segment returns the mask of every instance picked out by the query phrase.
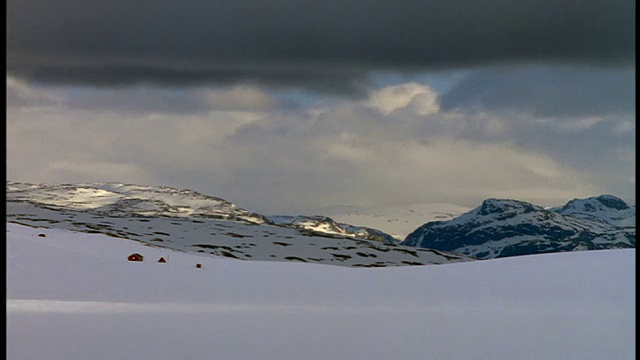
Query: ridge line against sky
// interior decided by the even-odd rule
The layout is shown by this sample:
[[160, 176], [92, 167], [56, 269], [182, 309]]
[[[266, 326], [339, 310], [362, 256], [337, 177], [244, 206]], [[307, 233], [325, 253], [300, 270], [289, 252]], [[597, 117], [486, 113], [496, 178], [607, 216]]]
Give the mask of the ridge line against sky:
[[513, 198], [551, 207], [574, 199], [609, 193], [635, 205], [635, 2], [630, 0], [597, 1], [497, 0], [418, 1], [362, 0], [292, 1], [146, 1], [9, 0], [7, 10], [7, 179], [44, 183], [111, 181], [182, 187], [233, 200], [242, 207], [266, 213], [311, 211], [336, 205], [387, 206], [421, 203], [449, 203], [472, 207], [489, 197]]

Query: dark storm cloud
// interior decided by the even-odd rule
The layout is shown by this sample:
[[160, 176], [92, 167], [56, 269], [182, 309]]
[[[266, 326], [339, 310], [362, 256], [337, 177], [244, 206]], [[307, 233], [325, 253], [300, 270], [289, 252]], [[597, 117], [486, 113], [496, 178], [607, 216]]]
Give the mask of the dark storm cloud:
[[484, 1], [470, 0], [446, 1], [424, 0], [326, 0], [318, 1], [284, 0], [263, 1], [253, 0], [164, 1], [138, 0], [125, 1], [103, 0], [9, 0], [7, 4], [7, 72], [13, 76], [41, 81], [86, 83], [104, 85], [150, 82], [169, 84], [252, 82], [301, 85], [324, 91], [357, 89], [365, 71], [376, 69], [415, 70], [522, 61], [557, 61], [595, 63], [633, 63], [635, 58], [635, 2], [631, 0], [496, 0]]
[[[46, 63], [12, 66], [8, 66], [9, 74], [18, 78], [29, 79], [44, 83], [53, 83], [70, 85], [87, 84], [104, 87], [119, 87], [135, 84], [153, 84], [177, 86], [212, 84], [223, 86], [238, 84], [260, 84], [301, 87], [314, 91], [360, 95], [365, 95], [364, 78], [365, 73], [361, 70], [336, 68], [332, 70], [320, 65], [312, 68], [307, 66], [301, 67], [295, 64], [287, 66], [263, 65], [214, 64], [207, 66], [186, 64], [182, 61], [172, 64], [159, 66], [151, 62], [147, 64], [129, 64], [125, 63], [111, 64], [100, 61], [94, 64], [83, 63], [69, 63], [52, 65]], [[139, 63], [138, 58], [131, 61]]]
[[538, 116], [591, 116], [615, 114], [635, 114], [635, 67], [604, 68], [553, 66], [526, 66], [522, 67], [504, 67], [482, 70], [468, 76], [440, 98], [442, 110], [463, 109], [491, 111], [506, 111], [525, 112]]

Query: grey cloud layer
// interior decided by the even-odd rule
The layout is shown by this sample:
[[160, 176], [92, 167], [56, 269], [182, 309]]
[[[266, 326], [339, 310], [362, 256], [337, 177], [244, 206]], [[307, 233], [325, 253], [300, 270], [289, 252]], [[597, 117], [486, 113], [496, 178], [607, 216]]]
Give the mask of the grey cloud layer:
[[443, 109], [467, 109], [524, 113], [540, 116], [579, 116], [599, 115], [616, 113], [630, 115], [635, 113], [635, 66], [611, 68], [594, 68], [574, 66], [512, 66], [484, 69], [470, 74], [442, 97], [441, 102]]
[[[126, 91], [125, 95], [135, 98], [136, 108], [123, 108], [121, 95], [108, 89], [99, 89], [78, 99], [74, 89], [41, 87], [9, 79], [7, 91], [13, 97], [7, 99], [7, 175], [9, 179], [37, 182], [119, 181], [191, 188], [222, 197], [258, 212], [308, 211], [313, 208], [341, 204], [370, 205], [390, 205], [417, 202], [451, 202], [473, 207], [487, 197], [511, 197], [546, 205], [558, 205], [572, 198], [610, 193], [635, 202], [635, 117], [611, 112], [597, 116], [557, 115], [553, 118], [541, 118], [526, 114], [511, 114], [466, 108], [447, 110], [437, 108], [438, 95], [425, 86], [418, 84], [404, 84], [371, 94], [366, 100], [347, 99], [293, 108], [273, 106], [274, 99], [258, 87], [235, 87], [183, 92], [184, 96], [171, 99], [178, 110], [200, 103], [200, 111], [158, 113], [157, 101], [167, 94], [166, 89], [152, 87]], [[83, 105], [89, 100], [92, 104], [89, 109]]]
[[258, 82], [304, 86], [323, 91], [355, 91], [367, 70], [375, 69], [427, 69], [520, 61], [560, 61], [594, 63], [632, 63], [635, 58], [635, 2], [631, 0], [555, 0], [460, 0], [456, 1], [336, 0], [311, 1], [289, 0], [260, 1], [256, 0], [179, 1], [163, 2], [144, 0], [122, 1], [102, 0], [86, 1], [10, 0], [7, 4], [7, 70], [10, 75], [44, 81], [85, 83], [103, 85], [149, 82], [168, 84]]

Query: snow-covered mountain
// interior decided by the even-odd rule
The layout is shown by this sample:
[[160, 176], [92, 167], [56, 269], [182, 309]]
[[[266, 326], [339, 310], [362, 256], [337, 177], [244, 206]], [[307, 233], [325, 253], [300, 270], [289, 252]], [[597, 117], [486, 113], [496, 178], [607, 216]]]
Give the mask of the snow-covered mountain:
[[117, 217], [136, 216], [189, 218], [205, 218], [225, 220], [255, 224], [269, 224], [305, 230], [316, 235], [345, 236], [361, 239], [395, 243], [400, 242], [391, 236], [379, 230], [342, 223], [336, 223], [333, 219], [323, 216], [267, 216], [247, 211], [223, 199], [206, 195], [190, 190], [173, 188], [165, 186], [149, 186], [113, 183], [41, 185], [13, 182], [7, 182], [7, 201], [17, 202], [22, 201], [46, 207], [76, 210], [87, 210], [93, 213]]
[[426, 223], [407, 236], [402, 245], [421, 247], [450, 251], [483, 259], [521, 255], [567, 251], [622, 248], [635, 248], [635, 207], [629, 206], [622, 200], [609, 194], [585, 199], [575, 199], [562, 207], [547, 209], [523, 201], [513, 200], [487, 199], [478, 207], [452, 220]]
[[610, 224], [626, 227], [635, 227], [636, 216], [636, 211], [635, 206], [630, 206], [622, 200], [614, 196], [608, 195], [603, 195], [584, 199], [576, 199], [569, 201], [565, 206], [549, 209], [552, 211], [565, 215], [569, 215], [578, 218], [593, 221], [604, 221]]
[[317, 235], [326, 234], [346, 236], [368, 240], [378, 241], [390, 244], [396, 244], [400, 242], [390, 235], [379, 230], [373, 229], [366, 227], [356, 226], [342, 223], [338, 223], [331, 218], [326, 216], [311, 216], [299, 215], [295, 216], [281, 215], [276, 216], [267, 216], [268, 220], [278, 225], [297, 228]]
[[42, 228], [53, 228], [92, 233], [101, 233], [113, 237], [130, 239], [154, 246], [177, 250], [245, 260], [282, 261], [296, 261], [356, 267], [378, 267], [435, 264], [476, 260], [467, 256], [434, 250], [402, 246], [381, 241], [390, 237], [382, 232], [341, 224], [344, 234], [317, 224], [312, 231], [296, 224], [276, 224], [264, 216], [242, 209], [227, 201], [188, 190], [180, 190], [172, 188], [108, 183], [86, 184], [41, 185], [7, 182], [7, 222]]
[[86, 210], [96, 214], [102, 214], [115, 217], [122, 216], [179, 217], [208, 218], [243, 222], [253, 224], [261, 224], [269, 222], [264, 216], [239, 208], [234, 204], [223, 199], [202, 194], [191, 190], [179, 189], [163, 186], [150, 186], [114, 183], [70, 184], [53, 185], [12, 182], [7, 181], [7, 202], [26, 202], [55, 209]]

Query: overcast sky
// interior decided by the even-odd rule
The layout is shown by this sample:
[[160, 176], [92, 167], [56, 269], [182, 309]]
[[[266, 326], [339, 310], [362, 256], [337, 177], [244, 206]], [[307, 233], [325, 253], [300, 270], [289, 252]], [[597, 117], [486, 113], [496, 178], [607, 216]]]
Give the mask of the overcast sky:
[[384, 0], [166, 1], [7, 1], [7, 180], [50, 183], [108, 181], [162, 185], [193, 189], [229, 200], [253, 211], [272, 213], [308, 212], [332, 205], [380, 206], [432, 202], [443, 202], [474, 207], [487, 197], [514, 198], [542, 205], [560, 205], [571, 199], [609, 193], [635, 205], [635, 2], [630, 0], [522, 0], [396, 1]]

